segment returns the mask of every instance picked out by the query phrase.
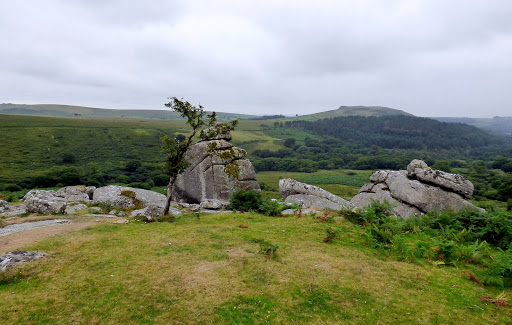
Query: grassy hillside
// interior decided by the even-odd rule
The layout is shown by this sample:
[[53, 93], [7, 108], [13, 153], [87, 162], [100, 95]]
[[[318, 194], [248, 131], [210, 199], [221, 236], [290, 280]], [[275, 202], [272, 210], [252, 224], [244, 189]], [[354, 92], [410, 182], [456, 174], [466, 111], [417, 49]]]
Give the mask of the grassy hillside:
[[394, 115], [413, 116], [412, 114], [405, 112], [401, 110], [385, 107], [375, 106], [340, 106], [338, 109], [312, 114], [305, 115], [300, 117], [301, 119], [314, 120], [320, 119], [337, 117], [354, 116], [389, 116]]
[[[0, 104], [0, 114], [21, 115], [46, 116], [51, 117], [78, 117], [113, 118], [133, 118], [156, 119], [175, 119], [180, 118], [179, 114], [168, 109], [155, 110], [145, 109], [134, 110], [120, 109], [109, 109], [67, 105], [51, 104], [33, 104], [29, 105], [23, 104]], [[240, 118], [249, 118], [253, 116], [241, 114], [225, 113], [219, 112], [217, 117], [221, 120], [228, 120]]]
[[[215, 324], [329, 324], [424, 323], [463, 324], [506, 323], [511, 322], [510, 307], [499, 308], [479, 300], [479, 296], [497, 297], [503, 289], [483, 287], [461, 275], [461, 270], [454, 267], [416, 264], [396, 261], [365, 246], [359, 228], [338, 217], [330, 226], [340, 227], [340, 238], [329, 243], [323, 242], [327, 225], [307, 216], [300, 218], [273, 218], [255, 214], [226, 214], [183, 216], [174, 223], [155, 223], [103, 224], [65, 235], [60, 235], [23, 249], [48, 252], [49, 257], [20, 265], [0, 274], [0, 322], [6, 324], [51, 324], [87, 323], [178, 324], [182, 323]], [[260, 240], [279, 246], [274, 256], [267, 260], [261, 252]]]
[[[134, 160], [151, 165], [155, 168], [164, 160], [164, 154], [161, 149], [161, 137], [167, 134], [174, 135], [181, 133], [186, 134], [189, 130], [186, 126], [184, 120], [155, 120], [128, 118], [86, 118], [82, 117], [64, 118], [43, 117], [0, 114], [0, 127], [2, 138], [0, 145], [0, 183], [15, 183], [25, 177], [40, 175], [45, 171], [56, 167], [60, 168], [69, 167], [81, 169], [86, 168], [93, 162], [104, 172], [124, 168], [127, 163]], [[282, 147], [282, 140], [266, 133], [261, 121], [242, 121], [237, 129], [233, 134], [234, 138], [233, 143], [250, 151], [263, 148], [270, 148], [276, 150]], [[70, 154], [72, 159], [66, 159]]]

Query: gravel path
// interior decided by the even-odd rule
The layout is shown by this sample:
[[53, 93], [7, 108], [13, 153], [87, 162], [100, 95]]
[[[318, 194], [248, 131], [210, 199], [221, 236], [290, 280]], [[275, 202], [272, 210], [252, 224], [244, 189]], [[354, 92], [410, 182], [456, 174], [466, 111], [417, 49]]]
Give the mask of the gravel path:
[[61, 225], [70, 223], [70, 221], [65, 219], [56, 219], [54, 220], [49, 220], [16, 224], [9, 225], [2, 228], [0, 228], [0, 237], [6, 236], [12, 234], [23, 231], [44, 227]]

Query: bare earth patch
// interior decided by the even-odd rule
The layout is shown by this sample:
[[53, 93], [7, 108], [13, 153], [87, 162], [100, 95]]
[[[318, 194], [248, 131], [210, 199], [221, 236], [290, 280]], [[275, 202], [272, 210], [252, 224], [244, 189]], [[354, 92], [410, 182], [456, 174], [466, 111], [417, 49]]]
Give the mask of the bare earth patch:
[[[122, 223], [126, 222], [126, 218], [103, 218], [99, 219], [85, 218], [73, 218], [69, 224], [65, 224], [38, 228], [19, 232], [1, 237], [0, 238], [0, 254], [10, 251], [17, 250], [25, 246], [29, 245], [46, 238], [59, 234], [82, 229], [86, 227], [101, 223], [109, 222], [112, 223]], [[43, 217], [36, 216], [32, 217], [20, 218], [16, 220], [10, 220], [9, 224], [19, 224], [21, 223], [55, 219], [60, 217], [50, 216], [45, 216]]]

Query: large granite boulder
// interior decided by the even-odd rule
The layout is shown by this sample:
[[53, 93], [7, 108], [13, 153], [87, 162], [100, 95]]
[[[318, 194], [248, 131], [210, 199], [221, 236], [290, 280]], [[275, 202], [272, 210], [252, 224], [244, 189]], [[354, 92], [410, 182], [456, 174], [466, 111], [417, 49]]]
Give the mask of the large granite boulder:
[[279, 180], [279, 191], [283, 200], [296, 202], [300, 206], [304, 208], [310, 208], [339, 210], [344, 207], [352, 207], [351, 203], [319, 187], [299, 182], [289, 178]]
[[89, 203], [93, 198], [93, 194], [97, 187], [91, 186], [84, 186], [80, 185], [78, 186], [69, 186], [61, 188], [55, 192], [55, 196], [64, 198], [68, 202], [82, 202]]
[[404, 216], [419, 215], [423, 212], [411, 205], [404, 202], [398, 201], [392, 197], [385, 184], [380, 183], [378, 184], [367, 184], [361, 188], [360, 193], [353, 197], [350, 202], [357, 207], [362, 207], [370, 205], [374, 201], [386, 201], [393, 205], [392, 211], [394, 215], [400, 216]]
[[[437, 170], [433, 170], [429, 168], [411, 168], [411, 163], [408, 167], [408, 176], [419, 180], [424, 183], [431, 184], [431, 185], [438, 186], [448, 191], [452, 191], [461, 195], [468, 199], [471, 198], [474, 190], [473, 184], [465, 177], [461, 175], [449, 173], [443, 171]], [[410, 173], [409, 170], [413, 170]]]
[[[173, 200], [178, 202], [195, 203], [200, 203], [206, 199], [210, 199], [229, 200], [234, 192], [239, 189], [261, 191], [256, 179], [256, 174], [253, 166], [249, 160], [245, 159], [246, 154], [245, 150], [235, 147], [227, 141], [230, 136], [222, 135], [215, 139], [205, 140], [192, 145], [187, 154], [187, 159], [191, 164], [184, 173], [179, 175], [176, 180], [173, 192]], [[237, 179], [233, 179], [225, 173], [225, 169], [229, 163], [237, 163], [239, 170], [239, 175]]]
[[118, 206], [122, 208], [142, 208], [150, 205], [160, 207], [162, 210], [166, 202], [166, 196], [162, 194], [153, 191], [136, 188], [112, 185], [97, 188], [94, 192], [93, 197], [93, 203], [108, 203], [114, 206]]
[[67, 201], [63, 198], [55, 196], [55, 191], [35, 190], [31, 190], [24, 196], [22, 200], [26, 202], [26, 208], [27, 212], [31, 213], [50, 214], [57, 214], [64, 213], [67, 205]]
[[46, 253], [42, 252], [19, 251], [14, 251], [5, 253], [0, 256], [0, 272], [19, 263], [28, 261], [40, 258], [47, 255]]
[[413, 160], [406, 170], [396, 171], [378, 171], [370, 176], [371, 184], [364, 184], [359, 193], [350, 202], [358, 207], [363, 207], [371, 204], [371, 200], [386, 201], [396, 206], [392, 210], [395, 215], [406, 218], [411, 216], [425, 213], [432, 210], [442, 210], [446, 209], [459, 210], [466, 207], [478, 209], [464, 198], [471, 197], [473, 190], [473, 185], [463, 176], [430, 169], [423, 161], [417, 160]]

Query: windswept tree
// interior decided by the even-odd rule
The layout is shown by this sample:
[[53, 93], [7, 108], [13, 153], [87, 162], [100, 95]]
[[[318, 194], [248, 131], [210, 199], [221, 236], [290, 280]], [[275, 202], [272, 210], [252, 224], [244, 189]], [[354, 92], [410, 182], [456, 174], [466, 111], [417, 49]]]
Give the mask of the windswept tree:
[[[167, 152], [165, 167], [165, 172], [170, 178], [167, 190], [167, 199], [163, 214], [164, 215], [169, 213], [174, 185], [179, 174], [183, 173], [191, 164], [187, 160], [187, 153], [194, 143], [194, 139], [198, 134], [200, 139], [210, 139], [214, 138], [220, 134], [226, 134], [234, 129], [238, 123], [238, 120], [234, 120], [228, 123], [218, 123], [215, 111], [209, 114], [205, 112], [202, 105], [195, 107], [188, 102], [178, 98], [172, 97], [170, 102], [164, 105], [179, 113], [182, 117], [186, 119], [186, 123], [191, 129], [190, 134], [184, 138], [182, 135], [176, 137], [164, 136], [162, 139], [164, 148]], [[223, 170], [231, 177], [237, 177], [239, 171], [235, 162]], [[210, 154], [216, 154], [215, 146], [210, 146]], [[224, 152], [221, 158], [225, 160], [229, 159]]]

